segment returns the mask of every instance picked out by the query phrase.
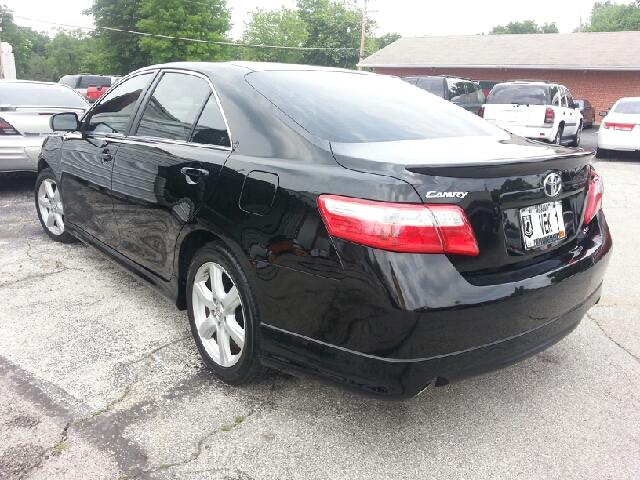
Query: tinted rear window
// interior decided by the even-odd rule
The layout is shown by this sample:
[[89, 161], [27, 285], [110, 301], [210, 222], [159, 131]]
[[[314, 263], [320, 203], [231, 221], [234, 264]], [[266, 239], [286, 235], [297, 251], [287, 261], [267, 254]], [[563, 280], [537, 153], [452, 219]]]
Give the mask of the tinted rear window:
[[281, 110], [310, 133], [327, 141], [348, 143], [430, 139], [452, 137], [501, 135], [502, 131], [496, 127], [454, 105], [393, 77], [342, 72], [310, 71], [270, 71], [252, 73], [246, 76], [248, 82]]
[[549, 90], [547, 86], [541, 85], [495, 85], [487, 98], [487, 104], [520, 104], [543, 105], [549, 104]]
[[77, 88], [84, 89], [88, 88], [90, 86], [104, 86], [111, 87], [111, 77], [106, 76], [102, 76], [82, 75], [79, 84]]
[[417, 84], [418, 87], [441, 98], [444, 98], [445, 91], [444, 87], [445, 83], [443, 78], [437, 77], [419, 77]]
[[635, 100], [631, 101], [622, 101], [617, 105], [613, 111], [616, 113], [629, 114], [640, 114], [640, 100]]
[[0, 83], [0, 104], [16, 106], [37, 106], [60, 107], [87, 108], [88, 103], [83, 99], [74, 91], [61, 85], [53, 84], [17, 83]]

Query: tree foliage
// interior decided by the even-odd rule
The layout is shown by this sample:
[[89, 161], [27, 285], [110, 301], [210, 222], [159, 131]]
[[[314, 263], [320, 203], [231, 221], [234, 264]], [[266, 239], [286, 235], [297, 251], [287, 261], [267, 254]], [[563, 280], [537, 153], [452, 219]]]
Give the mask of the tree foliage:
[[640, 0], [630, 4], [619, 4], [609, 1], [601, 2], [597, 2], [593, 5], [591, 15], [588, 24], [583, 27], [581, 31], [590, 32], [631, 31], [640, 31]]
[[491, 35], [510, 34], [536, 34], [559, 33], [558, 29], [555, 22], [542, 24], [542, 26], [538, 26], [536, 22], [532, 20], [525, 20], [521, 22], [511, 22], [504, 26], [500, 25], [494, 26], [492, 30], [488, 33]]
[[[306, 28], [306, 23], [299, 17], [297, 12], [283, 7], [279, 10], [268, 11], [258, 9], [252, 13], [251, 20], [245, 24], [245, 28], [241, 39], [242, 43], [250, 45], [267, 45], [297, 47], [304, 47], [309, 35]], [[241, 54], [241, 58], [247, 60], [292, 63], [298, 63], [303, 60], [304, 51], [296, 50], [251, 48], [244, 48]]]
[[[225, 34], [231, 29], [230, 14], [226, 4], [226, 0], [201, 0], [195, 1], [173, 0], [140, 0], [139, 14], [143, 19], [136, 22], [136, 29], [150, 34], [217, 42], [225, 41]], [[144, 36], [139, 38], [139, 49], [149, 55], [150, 63], [158, 63], [189, 60], [212, 61], [226, 60], [229, 54], [221, 46], [204, 43], [189, 42]]]

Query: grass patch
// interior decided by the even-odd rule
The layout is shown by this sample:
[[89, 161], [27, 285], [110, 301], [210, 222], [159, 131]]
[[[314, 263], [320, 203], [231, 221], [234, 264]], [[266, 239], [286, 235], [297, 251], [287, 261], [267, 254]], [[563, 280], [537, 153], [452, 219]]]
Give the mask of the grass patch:
[[220, 429], [225, 432], [232, 430], [232, 426], [224, 426]]
[[52, 453], [54, 456], [58, 456], [62, 454], [65, 450], [68, 450], [70, 446], [68, 442], [64, 441], [62, 441], [54, 446], [53, 449]]
[[244, 421], [244, 417], [242, 416], [236, 416], [234, 419], [234, 423], [237, 425], [243, 422]]

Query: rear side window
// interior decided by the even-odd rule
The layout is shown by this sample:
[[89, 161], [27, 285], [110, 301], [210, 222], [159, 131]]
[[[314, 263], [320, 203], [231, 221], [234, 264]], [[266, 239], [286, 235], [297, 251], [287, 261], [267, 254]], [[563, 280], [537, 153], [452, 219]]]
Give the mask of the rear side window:
[[519, 104], [542, 105], [549, 104], [549, 90], [547, 86], [543, 85], [530, 85], [496, 85], [487, 98], [487, 104]]
[[416, 86], [437, 96], [441, 98], [445, 98], [445, 82], [443, 78], [439, 77], [419, 77]]
[[468, 98], [465, 89], [465, 83], [468, 82], [460, 81], [456, 81], [448, 80], [449, 90], [449, 100], [454, 103], [458, 103], [467, 102]]
[[476, 116], [470, 115], [462, 109], [393, 77], [377, 75], [342, 72], [312, 71], [262, 71], [248, 74], [245, 78], [253, 87], [300, 126], [313, 135], [326, 141], [342, 143], [379, 142], [474, 136], [502, 136], [505, 132]]
[[549, 92], [550, 90], [550, 97], [551, 101], [550, 104], [554, 106], [560, 106], [560, 94], [559, 90], [557, 86], [551, 86]]
[[214, 95], [210, 95], [209, 99], [198, 120], [191, 141], [194, 143], [227, 147], [231, 147], [230, 139], [225, 121], [219, 106]]
[[640, 100], [625, 100], [618, 103], [612, 111], [616, 113], [627, 114], [640, 114]]
[[104, 86], [111, 87], [111, 77], [105, 76], [100, 76], [84, 75], [79, 78], [81, 79], [77, 88], [81, 89], [85, 89], [91, 86]]
[[131, 115], [134, 113], [139, 97], [153, 79], [155, 72], [138, 75], [128, 79], [117, 86], [110, 92], [100, 100], [98, 105], [93, 110], [85, 125], [85, 131], [91, 131], [103, 133], [119, 133], [124, 134], [128, 125]]
[[176, 73], [165, 73], [147, 103], [135, 136], [147, 136], [187, 142], [193, 126], [204, 103], [211, 91], [208, 84], [204, 79], [191, 75]]
[[476, 103], [480, 100], [478, 98], [477, 91], [478, 87], [471, 82], [465, 82], [465, 84], [467, 91], [467, 101], [470, 102]]

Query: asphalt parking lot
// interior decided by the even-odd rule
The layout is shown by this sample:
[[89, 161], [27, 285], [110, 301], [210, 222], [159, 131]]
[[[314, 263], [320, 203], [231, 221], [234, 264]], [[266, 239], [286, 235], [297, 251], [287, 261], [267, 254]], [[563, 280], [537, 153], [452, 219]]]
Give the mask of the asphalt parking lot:
[[[408, 402], [394, 403], [359, 396], [314, 381], [268, 372], [253, 385], [234, 389], [217, 382], [204, 367], [191, 340], [186, 314], [108, 261], [101, 254], [81, 244], [61, 245], [50, 241], [37, 222], [32, 192], [34, 176], [0, 178], [0, 478], [42, 479], [306, 479], [413, 478], [640, 479], [640, 256], [637, 252], [640, 227], [635, 216], [640, 209], [640, 159], [627, 155], [595, 163], [606, 184], [604, 206], [614, 239], [614, 250], [600, 303], [591, 310], [574, 333], [545, 352], [501, 371], [439, 388], [432, 388]], [[595, 147], [595, 130], [584, 132], [582, 146]]]

